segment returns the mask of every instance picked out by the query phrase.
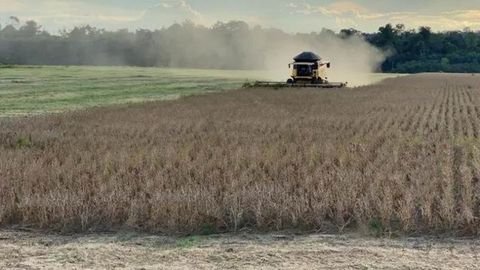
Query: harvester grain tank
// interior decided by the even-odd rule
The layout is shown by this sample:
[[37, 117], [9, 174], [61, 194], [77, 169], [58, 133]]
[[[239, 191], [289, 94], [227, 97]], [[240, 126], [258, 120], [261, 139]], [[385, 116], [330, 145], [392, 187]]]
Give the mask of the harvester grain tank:
[[328, 61], [323, 61], [321, 57], [312, 52], [303, 52], [293, 58], [294, 61], [287, 66], [291, 69], [291, 78], [288, 79], [286, 83], [276, 82], [259, 81], [255, 83], [255, 86], [266, 87], [303, 87], [326, 88], [344, 88], [348, 83], [333, 83], [328, 81], [327, 70], [331, 67], [331, 63]]

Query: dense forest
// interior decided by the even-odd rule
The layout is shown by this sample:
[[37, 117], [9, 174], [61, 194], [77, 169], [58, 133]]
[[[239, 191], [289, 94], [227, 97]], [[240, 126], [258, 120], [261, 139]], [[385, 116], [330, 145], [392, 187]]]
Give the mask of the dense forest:
[[385, 72], [396, 72], [405, 73], [428, 72], [440, 71], [447, 72], [480, 72], [480, 32], [474, 32], [468, 29], [462, 31], [434, 32], [428, 27], [421, 27], [417, 30], [406, 30], [404, 25], [398, 25], [394, 27], [388, 23], [386, 26], [380, 27], [378, 33], [368, 34], [359, 33], [355, 30], [341, 30], [345, 35], [360, 34], [364, 36], [368, 42], [377, 47], [390, 52], [388, 56], [381, 66], [381, 70]]
[[327, 29], [321, 29], [317, 32], [306, 34], [289, 34], [277, 29], [267, 29], [257, 26], [252, 28], [244, 22], [236, 21], [224, 23], [220, 22], [210, 27], [206, 27], [187, 22], [156, 30], [140, 29], [134, 32], [126, 30], [109, 31], [89, 26], [81, 26], [55, 34], [49, 33], [34, 21], [28, 21], [21, 25], [15, 17], [16, 23], [0, 26], [0, 64], [59, 65], [117, 65], [236, 69], [262, 68], [265, 64], [266, 52], [277, 49], [284, 44], [321, 42], [332, 39], [348, 40], [354, 38], [361, 38], [382, 52], [385, 58], [378, 68], [379, 71], [409, 73], [432, 71], [457, 72], [480, 72], [480, 33], [468, 30], [444, 32], [433, 32], [428, 26], [417, 29], [407, 29], [402, 25], [393, 26], [390, 24], [380, 27], [376, 33], [363, 33], [354, 29], [345, 29], [337, 33]]

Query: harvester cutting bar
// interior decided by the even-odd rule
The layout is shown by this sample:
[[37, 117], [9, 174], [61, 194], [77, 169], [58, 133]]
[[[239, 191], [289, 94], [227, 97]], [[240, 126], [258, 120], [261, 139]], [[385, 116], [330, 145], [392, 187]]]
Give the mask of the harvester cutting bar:
[[264, 87], [281, 88], [285, 87], [298, 88], [343, 88], [347, 86], [347, 84], [345, 83], [336, 83], [338, 82], [332, 83], [320, 83], [316, 84], [308, 83], [298, 83], [300, 82], [294, 83], [275, 82], [263, 81], [257, 81], [251, 86], [256, 87]]

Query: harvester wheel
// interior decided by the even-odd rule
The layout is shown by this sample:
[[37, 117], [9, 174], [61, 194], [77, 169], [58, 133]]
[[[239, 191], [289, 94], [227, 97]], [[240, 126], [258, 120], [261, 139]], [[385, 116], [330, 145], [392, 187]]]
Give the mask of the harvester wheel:
[[294, 84], [294, 80], [290, 78], [290, 79], [287, 80], [287, 84]]

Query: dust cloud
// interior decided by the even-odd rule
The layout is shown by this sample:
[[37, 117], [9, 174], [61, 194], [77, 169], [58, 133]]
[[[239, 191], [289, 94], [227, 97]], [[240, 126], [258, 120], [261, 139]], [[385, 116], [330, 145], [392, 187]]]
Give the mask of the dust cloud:
[[287, 64], [292, 62], [294, 56], [303, 51], [311, 51], [316, 53], [321, 56], [322, 60], [331, 62], [331, 67], [327, 72], [328, 80], [334, 82], [347, 82], [351, 86], [367, 85], [376, 81], [372, 73], [378, 72], [380, 66], [388, 54], [372, 46], [360, 36], [353, 36], [345, 38], [341, 38], [332, 34], [320, 34], [314, 39], [303, 38], [300, 34], [298, 39], [292, 39], [287, 42], [280, 43], [277, 48], [267, 52], [266, 65], [270, 80], [283, 80], [291, 75]]
[[169, 28], [163, 32], [161, 42], [162, 55], [168, 58], [167, 67], [184, 67], [225, 69], [263, 70], [264, 80], [285, 81], [290, 77], [290, 70], [287, 65], [293, 61], [293, 57], [304, 51], [312, 51], [321, 56], [323, 60], [331, 62], [331, 69], [327, 71], [329, 81], [342, 82], [348, 82], [350, 86], [366, 85], [374, 82], [373, 73], [378, 71], [381, 64], [386, 59], [387, 53], [381, 51], [368, 43], [360, 33], [346, 36], [325, 29], [319, 32], [291, 34], [277, 29], [267, 29], [259, 27], [251, 27], [243, 22], [232, 21], [227, 23], [219, 23], [209, 28], [186, 23]]
[[[253, 74], [262, 75], [261, 79], [269, 80], [286, 81], [290, 75], [288, 65], [297, 54], [306, 51], [313, 51], [332, 64], [328, 74], [330, 81], [348, 82], [352, 85], [370, 84], [371, 80], [371, 73], [376, 71], [387, 55], [373, 47], [357, 33], [347, 36], [324, 29], [319, 32], [293, 34], [272, 28], [253, 27], [242, 21], [219, 22], [209, 27], [196, 24], [190, 21], [174, 24], [169, 27], [155, 30], [139, 29], [133, 32], [126, 29], [113, 31], [87, 26], [76, 27], [68, 31], [64, 30], [57, 36], [41, 30], [41, 26], [32, 20], [19, 27], [8, 25], [0, 30], [3, 34], [0, 46], [0, 63], [7, 64], [48, 65], [70, 65], [127, 66], [186, 68], [235, 70], [251, 70]], [[39, 47], [39, 39], [43, 42]]]

